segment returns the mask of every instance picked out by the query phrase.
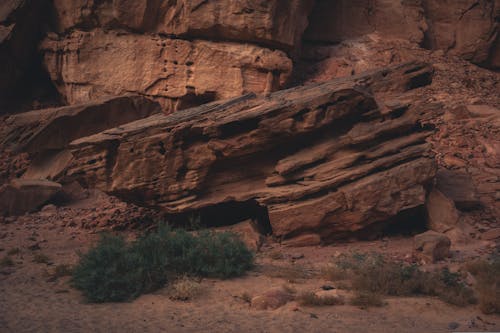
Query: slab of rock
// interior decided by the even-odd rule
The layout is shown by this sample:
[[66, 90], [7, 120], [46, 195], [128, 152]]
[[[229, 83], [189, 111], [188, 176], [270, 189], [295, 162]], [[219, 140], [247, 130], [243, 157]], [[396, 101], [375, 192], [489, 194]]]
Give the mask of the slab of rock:
[[443, 169], [445, 170], [439, 170], [436, 176], [436, 189], [454, 202], [457, 208], [464, 210], [474, 209], [480, 206], [480, 202], [477, 196], [473, 181], [470, 175], [466, 174], [466, 173], [449, 170]]
[[457, 210], [453, 201], [447, 197], [437, 189], [433, 189], [429, 194], [426, 200], [427, 220], [427, 225], [429, 229], [434, 231], [443, 233], [453, 228], [457, 223], [459, 218], [459, 214]]
[[450, 256], [450, 250], [451, 242], [449, 238], [445, 235], [434, 231], [428, 231], [424, 233], [419, 234], [414, 237], [414, 249], [419, 257], [425, 261], [433, 263], [444, 259]]
[[41, 48], [44, 55], [44, 62], [52, 79], [61, 95], [71, 104], [86, 102], [103, 96], [116, 95], [133, 92], [152, 97], [161, 102], [168, 112], [202, 104], [213, 100], [234, 97], [249, 92], [263, 93], [277, 90], [287, 81], [292, 69], [292, 62], [284, 52], [247, 44], [193, 40], [174, 39], [157, 35], [139, 35], [98, 29], [91, 31], [75, 31], [64, 37], [51, 36], [43, 42]]
[[432, 109], [430, 105], [421, 106], [394, 102], [394, 109], [380, 109], [370, 91], [381, 92], [410, 91], [431, 81], [432, 68], [424, 64], [410, 63], [367, 73], [359, 76], [280, 91], [267, 96], [246, 95], [235, 99], [213, 103], [168, 115], [157, 115], [72, 142], [71, 149], [74, 159], [67, 170], [65, 179], [74, 179], [88, 187], [94, 187], [140, 205], [159, 207], [171, 214], [186, 213], [225, 203], [254, 201], [267, 208], [273, 234], [285, 240], [314, 232], [323, 240], [341, 237], [392, 217], [402, 211], [424, 205], [427, 184], [435, 175], [435, 163], [425, 139], [431, 132], [421, 126], [418, 120], [422, 113]]
[[13, 115], [7, 118], [3, 127], [6, 131], [0, 134], [0, 142], [4, 147], [9, 146], [13, 150], [33, 153], [37, 153], [49, 150], [55, 150], [56, 154], [73, 140], [100, 132], [106, 129], [111, 128], [161, 112], [161, 108], [158, 103], [142, 96], [130, 95], [98, 100], [90, 103], [72, 106], [39, 110]]
[[313, 5], [314, 0], [279, 0], [257, 1], [233, 1], [229, 0], [207, 1], [190, 0], [172, 1], [146, 0], [112, 0], [98, 1], [77, 0], [55, 0], [54, 5], [59, 18], [59, 25], [58, 30], [62, 32], [74, 28], [88, 28], [103, 27], [108, 29], [119, 28], [142, 32], [153, 32], [184, 37], [218, 40], [231, 40], [239, 42], [251, 42], [264, 44], [279, 48], [290, 49], [298, 43], [307, 24], [308, 17]]
[[52, 198], [61, 190], [62, 186], [57, 183], [45, 180], [37, 180], [17, 179], [8, 184], [5, 185], [0, 188], [0, 215], [23, 215], [23, 214], [35, 211], [46, 203]]

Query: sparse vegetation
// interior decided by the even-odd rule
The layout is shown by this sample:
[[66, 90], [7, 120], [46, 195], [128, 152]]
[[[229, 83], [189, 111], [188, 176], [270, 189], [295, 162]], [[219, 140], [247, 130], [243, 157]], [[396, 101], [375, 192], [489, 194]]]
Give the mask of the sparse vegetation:
[[337, 259], [334, 264], [329, 270], [330, 276], [335, 277], [350, 278], [352, 289], [360, 292], [383, 295], [400, 296], [420, 295], [437, 296], [444, 301], [451, 304], [464, 306], [475, 302], [473, 291], [462, 282], [459, 274], [450, 272], [448, 269], [432, 272], [427, 272], [420, 270], [418, 266], [387, 260], [382, 256], [377, 254], [363, 254], [356, 253], [348, 255], [344, 255]]
[[36, 253], [33, 258], [33, 260], [35, 263], [44, 264], [49, 264], [50, 262], [50, 258], [46, 255], [42, 253]]
[[0, 267], [10, 267], [14, 266], [14, 262], [10, 256], [6, 255], [8, 256], [4, 256], [0, 261]]
[[253, 255], [236, 235], [228, 233], [215, 233], [204, 231], [192, 234], [182, 230], [173, 231], [166, 227], [160, 227], [158, 231], [150, 233], [129, 244], [120, 237], [111, 235], [103, 235], [95, 247], [81, 257], [80, 261], [73, 271], [72, 285], [82, 291], [90, 302], [124, 301], [132, 299], [143, 293], [151, 292], [165, 285], [170, 278], [182, 275], [221, 278], [227, 278], [241, 275], [253, 266]]
[[305, 292], [298, 295], [297, 300], [300, 305], [305, 306], [326, 306], [341, 305], [345, 303], [343, 297], [335, 296], [319, 296], [313, 292]]
[[173, 300], [182, 301], [186, 301], [191, 300], [199, 296], [203, 291], [202, 285], [199, 281], [187, 276], [183, 276], [178, 279], [171, 284], [169, 288], [169, 298]]
[[476, 279], [476, 288], [479, 298], [479, 307], [484, 314], [500, 313], [500, 258], [494, 258], [489, 261], [484, 260], [467, 263], [466, 268]]

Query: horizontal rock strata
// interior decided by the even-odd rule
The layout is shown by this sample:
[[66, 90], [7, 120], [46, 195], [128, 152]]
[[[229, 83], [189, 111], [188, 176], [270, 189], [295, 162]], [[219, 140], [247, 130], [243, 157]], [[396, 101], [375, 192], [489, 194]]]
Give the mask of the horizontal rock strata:
[[404, 96], [416, 88], [430, 83], [433, 69], [424, 64], [410, 63], [353, 77], [281, 91], [265, 96], [247, 95], [234, 99], [212, 103], [168, 115], [156, 115], [73, 142], [70, 147], [74, 159], [65, 174], [65, 181], [77, 180], [86, 186], [93, 187], [142, 205], [158, 207], [172, 214], [193, 213], [212, 207], [221, 207], [219, 219], [224, 223], [224, 205], [252, 202], [266, 208], [273, 234], [283, 239], [307, 238], [311, 244], [330, 240], [392, 218], [401, 212], [424, 204], [426, 191], [425, 186], [435, 175], [435, 164], [425, 139], [429, 132], [418, 121], [427, 106], [404, 103]]

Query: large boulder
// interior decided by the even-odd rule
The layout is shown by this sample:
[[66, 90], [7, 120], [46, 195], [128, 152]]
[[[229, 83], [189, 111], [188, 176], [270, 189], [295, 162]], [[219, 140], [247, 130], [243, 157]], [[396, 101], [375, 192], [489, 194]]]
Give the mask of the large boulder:
[[35, 211], [52, 198], [62, 189], [61, 185], [47, 180], [38, 180], [16, 179], [7, 184], [0, 187], [0, 215], [21, 215]]
[[450, 255], [450, 250], [451, 242], [449, 238], [444, 234], [433, 231], [428, 231], [424, 233], [419, 234], [414, 237], [414, 249], [417, 255], [423, 260], [429, 263], [434, 263], [441, 260], [448, 258]]
[[292, 63], [285, 53], [264, 48], [255, 45], [195, 40], [191, 41], [154, 35], [127, 34], [114, 31], [93, 30], [89, 32], [85, 31], [75, 31], [65, 37], [52, 36], [45, 40], [42, 45], [46, 66], [59, 91], [70, 104], [80, 103], [110, 95], [119, 95], [130, 92], [135, 92], [157, 99], [170, 111], [201, 104], [217, 99], [233, 97], [249, 92], [261, 93], [276, 90], [283, 86], [291, 73]]
[[[424, 204], [427, 184], [433, 179], [436, 167], [429, 146], [425, 141], [430, 132], [419, 123], [420, 113], [432, 109], [432, 105], [409, 104], [394, 99], [400, 94], [416, 102], [419, 95], [411, 95], [413, 90], [431, 82], [432, 68], [424, 64], [410, 63], [349, 78], [285, 90], [265, 96], [246, 95], [238, 98], [209, 104], [168, 115], [157, 115], [75, 141], [70, 146], [74, 159], [66, 171], [65, 180], [76, 180], [88, 187], [93, 187], [141, 205], [158, 207], [171, 214], [183, 214], [199, 211], [216, 206], [220, 216], [225, 216], [224, 207], [236, 203], [255, 202], [266, 209], [273, 234], [285, 240], [305, 234], [316, 234], [323, 241], [334, 239], [397, 216], [401, 212]], [[391, 94], [391, 100], [379, 105], [370, 91], [376, 92], [380, 102], [386, 94]]]
[[459, 214], [457, 210], [453, 201], [447, 197], [437, 189], [433, 189], [429, 194], [426, 201], [426, 205], [428, 221], [428, 228], [434, 231], [443, 233], [455, 227], [458, 222], [459, 218]]
[[153, 32], [190, 38], [197, 38], [217, 40], [231, 40], [239, 42], [253, 42], [283, 49], [290, 49], [299, 43], [303, 32], [307, 25], [308, 16], [313, 4], [314, 0], [296, 0], [238, 1], [224, 0], [212, 1], [187, 0], [175, 1], [143, 0], [107, 0], [103, 1], [73, 0], [54, 0], [54, 4], [59, 20], [58, 31], [63, 32], [73, 28], [81, 28], [85, 29], [103, 27], [108, 29], [119, 28], [142, 32]]

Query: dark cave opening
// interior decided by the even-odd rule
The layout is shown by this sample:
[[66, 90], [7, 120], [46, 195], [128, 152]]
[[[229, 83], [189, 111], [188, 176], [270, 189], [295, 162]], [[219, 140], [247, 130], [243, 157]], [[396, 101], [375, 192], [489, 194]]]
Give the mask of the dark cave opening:
[[261, 234], [268, 235], [272, 233], [267, 207], [259, 205], [258, 201], [252, 200], [242, 202], [236, 201], [231, 201], [217, 204], [201, 208], [197, 210], [176, 214], [172, 214], [167, 216], [168, 221], [175, 227], [180, 227], [188, 229], [210, 228], [234, 225], [247, 220], [251, 220], [253, 225]]

